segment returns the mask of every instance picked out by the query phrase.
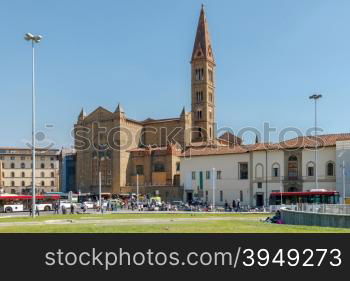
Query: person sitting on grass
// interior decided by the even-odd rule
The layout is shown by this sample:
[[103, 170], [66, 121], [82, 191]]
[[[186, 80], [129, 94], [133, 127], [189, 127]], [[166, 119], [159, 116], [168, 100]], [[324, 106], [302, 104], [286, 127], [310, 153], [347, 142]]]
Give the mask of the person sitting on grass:
[[281, 218], [281, 214], [279, 210], [277, 210], [275, 214], [272, 218], [268, 217], [266, 218], [265, 222], [275, 223], [279, 224], [283, 224], [283, 222]]

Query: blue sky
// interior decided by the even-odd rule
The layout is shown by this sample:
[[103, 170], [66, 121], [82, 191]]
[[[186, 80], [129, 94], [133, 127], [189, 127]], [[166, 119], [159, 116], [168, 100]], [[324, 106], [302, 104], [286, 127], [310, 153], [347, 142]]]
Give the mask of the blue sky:
[[[183, 106], [190, 110], [190, 59], [200, 8], [202, 1], [130, 0], [84, 0], [36, 1], [2, 0], [0, 4], [0, 32], [2, 36], [0, 47], [0, 105], [0, 146], [23, 146], [26, 139], [30, 140], [31, 124], [31, 49], [29, 43], [22, 40], [25, 32], [42, 34], [44, 39], [37, 48], [37, 125], [57, 147], [72, 145], [70, 131], [82, 107], [89, 113], [100, 105], [112, 111], [120, 101], [128, 116], [135, 119], [178, 117]], [[304, 131], [313, 125], [313, 105], [307, 96], [319, 91], [324, 96], [319, 104], [319, 125], [328, 133], [349, 131], [348, 116], [350, 100], [350, 16], [350, 1], [312, 0], [305, 1], [285, 0], [205, 0], [205, 5], [217, 66], [216, 72], [217, 118], [218, 126], [230, 126], [236, 131], [248, 126], [261, 129], [265, 121], [279, 130], [292, 125]], [[249, 142], [252, 137], [248, 135], [244, 138]]]

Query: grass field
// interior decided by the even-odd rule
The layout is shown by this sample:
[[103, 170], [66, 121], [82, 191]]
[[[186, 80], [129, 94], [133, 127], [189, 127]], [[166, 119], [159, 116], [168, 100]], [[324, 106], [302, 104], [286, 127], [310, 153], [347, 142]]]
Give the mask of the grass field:
[[350, 233], [350, 229], [333, 228], [302, 226], [282, 225], [272, 224], [261, 222], [269, 215], [253, 214], [110, 214], [100, 215], [97, 214], [93, 215], [60, 215], [44, 216], [33, 219], [29, 217], [22, 217], [18, 218], [10, 217], [0, 217], [0, 232], [5, 233], [112, 233]]

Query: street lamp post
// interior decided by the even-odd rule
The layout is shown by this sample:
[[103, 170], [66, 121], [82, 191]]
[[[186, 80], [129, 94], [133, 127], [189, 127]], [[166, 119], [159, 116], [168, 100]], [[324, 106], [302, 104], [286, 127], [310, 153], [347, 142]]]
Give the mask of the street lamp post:
[[280, 176], [280, 192], [281, 198], [280, 196], [281, 204], [281, 208], [283, 204], [283, 183], [281, 175]]
[[314, 100], [314, 109], [315, 123], [314, 127], [315, 131], [315, 188], [318, 189], [318, 153], [317, 148], [318, 150], [317, 133], [317, 100], [323, 97], [321, 96], [323, 95], [317, 94], [319, 95], [315, 94], [311, 96], [308, 98]]
[[137, 210], [139, 210], [139, 175], [138, 172], [136, 177], [137, 183], [137, 192], [136, 196], [137, 206]]
[[100, 161], [99, 162], [99, 203], [100, 211], [102, 214], [102, 177]]
[[212, 190], [213, 194], [212, 196], [213, 204], [212, 202], [213, 210], [214, 212], [215, 208], [215, 168], [212, 168]]
[[343, 160], [342, 165], [342, 173], [343, 189], [343, 203], [345, 206], [346, 202], [346, 181], [345, 166], [345, 160]]
[[36, 163], [35, 156], [35, 103], [35, 49], [34, 47], [35, 43], [39, 43], [41, 41], [42, 37], [41, 35], [34, 35], [30, 33], [26, 33], [24, 39], [27, 41], [31, 41], [32, 45], [32, 214], [33, 218], [35, 217], [36, 209], [36, 187], [35, 183], [36, 179], [35, 172], [36, 168], [35, 161]]
[[98, 169], [99, 187], [99, 203], [100, 211], [102, 214], [102, 207], [103, 209], [102, 202], [102, 178], [101, 163], [102, 161], [110, 159], [109, 151], [102, 148], [98, 149], [100, 150], [94, 152], [93, 158], [97, 160], [98, 162]]

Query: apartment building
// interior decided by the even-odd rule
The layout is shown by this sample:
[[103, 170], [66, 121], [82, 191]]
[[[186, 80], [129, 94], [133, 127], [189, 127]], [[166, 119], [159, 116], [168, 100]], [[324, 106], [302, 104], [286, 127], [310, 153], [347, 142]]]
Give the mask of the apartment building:
[[[31, 192], [32, 186], [32, 152], [30, 148], [4, 147], [0, 147], [0, 189], [2, 193], [23, 194], [27, 194]], [[55, 149], [37, 149], [36, 154], [36, 189], [37, 193], [51, 192], [55, 192], [59, 190], [59, 152]]]

